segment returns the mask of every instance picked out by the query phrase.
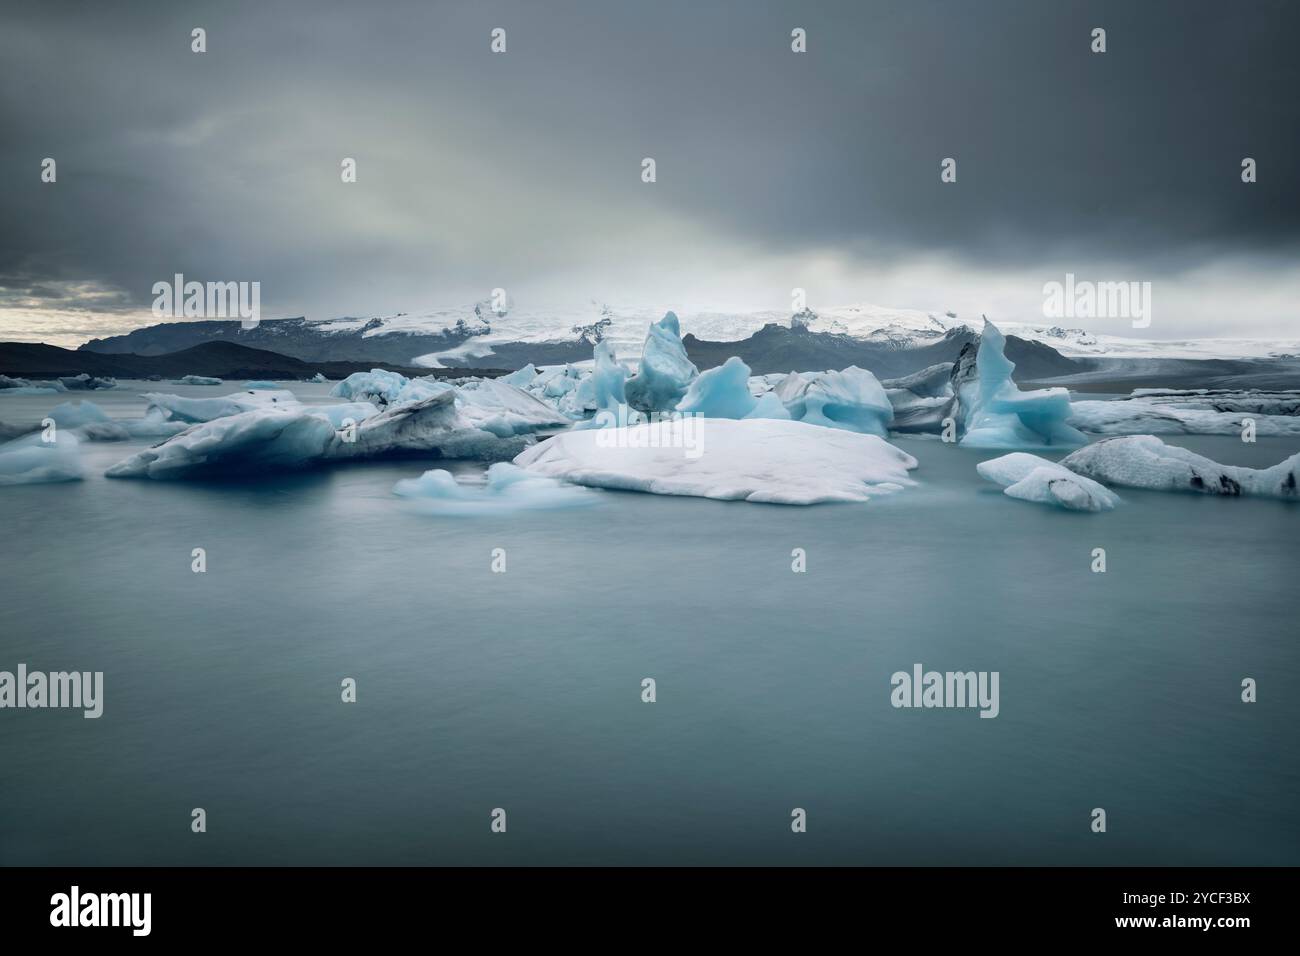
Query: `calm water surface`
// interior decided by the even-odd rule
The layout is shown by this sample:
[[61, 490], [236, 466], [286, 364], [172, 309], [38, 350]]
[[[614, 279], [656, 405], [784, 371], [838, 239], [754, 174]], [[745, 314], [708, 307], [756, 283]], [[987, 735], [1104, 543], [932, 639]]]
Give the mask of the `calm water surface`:
[[[0, 711], [0, 864], [876, 863], [889, 864], [1300, 864], [1296, 560], [1300, 505], [1123, 490], [1120, 511], [1086, 517], [1011, 500], [973, 470], [989, 454], [900, 438], [921, 463], [918, 488], [860, 505], [789, 508], [602, 491], [591, 509], [463, 518], [421, 516], [390, 494], [394, 481], [420, 473], [420, 462], [361, 464], [254, 481], [190, 483], [103, 480], [103, 469], [148, 443], [84, 444], [85, 482], [0, 489], [0, 668], [103, 670], [104, 717], [85, 721], [77, 711]], [[1001, 716], [980, 720], [973, 710], [894, 710], [888, 678], [918, 662], [939, 670], [999, 670]], [[1167, 439], [1225, 462], [1265, 466], [1299, 450], [1294, 442], [1207, 437]], [[0, 421], [35, 420], [66, 396], [0, 397]], [[117, 417], [143, 413], [135, 386], [88, 396]], [[1110, 832], [1097, 836], [1088, 827], [1091, 808], [1106, 807]], [[790, 833], [790, 808], [808, 809], [808, 833]], [[1240, 680], [1258, 679], [1259, 703], [1240, 703]], [[490, 834], [489, 811], [507, 809], [508, 834]], [[231, 391], [152, 384], [148, 388], [206, 396]], [[340, 703], [341, 678], [357, 679], [358, 703]], [[207, 809], [208, 833], [190, 833], [192, 807]], [[640, 702], [641, 678], [657, 679], [658, 703]], [[490, 573], [491, 549], [506, 548], [507, 573]], [[1108, 573], [1089, 572], [1095, 547], [1107, 549]], [[194, 547], [207, 549], [208, 573], [190, 572]], [[790, 572], [794, 547], [808, 552], [808, 573]], [[327, 386], [293, 386], [301, 396], [323, 400]]]

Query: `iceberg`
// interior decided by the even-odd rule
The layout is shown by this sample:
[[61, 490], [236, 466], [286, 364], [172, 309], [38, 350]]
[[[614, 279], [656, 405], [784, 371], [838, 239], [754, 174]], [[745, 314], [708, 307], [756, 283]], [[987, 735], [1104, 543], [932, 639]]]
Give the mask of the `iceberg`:
[[1300, 453], [1272, 467], [1263, 469], [1224, 465], [1180, 447], [1167, 445], [1155, 435], [1141, 435], [1104, 439], [1073, 452], [1060, 463], [1074, 472], [1108, 484], [1160, 491], [1182, 491], [1233, 496], [1248, 495], [1293, 500], [1297, 499], [1297, 474], [1300, 470]]
[[971, 447], [1002, 448], [1049, 446], [1077, 446], [1088, 442], [1083, 434], [1066, 423], [1071, 409], [1068, 389], [1058, 388], [1021, 392], [1011, 379], [1015, 366], [1004, 354], [1005, 338], [993, 323], [986, 319], [972, 373], [969, 363], [969, 346], [964, 349], [955, 372], [958, 419], [963, 432], [960, 443]]
[[379, 368], [374, 368], [367, 372], [355, 372], [335, 384], [330, 391], [330, 396], [356, 401], [366, 401], [378, 404], [389, 404], [397, 401], [400, 393], [411, 382], [405, 376]]
[[12, 378], [0, 373], [0, 395], [25, 395], [44, 394], [67, 391], [68, 389], [59, 381], [33, 381], [22, 378]]
[[178, 384], [198, 386], [215, 386], [223, 384], [223, 380], [219, 378], [189, 374], [173, 382], [173, 384]]
[[981, 476], [1002, 486], [1006, 495], [1018, 499], [1058, 506], [1069, 510], [1095, 512], [1112, 510], [1120, 501], [1119, 496], [1095, 481], [1073, 472], [1058, 464], [1031, 454], [1018, 452], [980, 463], [976, 467]]
[[310, 383], [321, 384], [326, 383], [329, 381], [322, 373], [318, 372], [310, 378], [305, 380], [306, 382]]
[[893, 407], [883, 387], [872, 373], [854, 366], [842, 370], [808, 373], [790, 373], [773, 390], [794, 421], [886, 437], [893, 415]]
[[243, 388], [250, 390], [274, 390], [282, 388], [278, 383], [267, 380], [254, 380], [245, 382]]
[[249, 391], [236, 393], [218, 398], [191, 398], [165, 393], [146, 393], [141, 396], [150, 402], [146, 417], [151, 409], [158, 409], [172, 420], [191, 423], [206, 422], [260, 408], [270, 407], [301, 408], [297, 398], [288, 390], [271, 391]]
[[917, 460], [877, 436], [824, 428], [795, 421], [710, 419], [690, 416], [619, 428], [567, 431], [525, 450], [513, 460], [528, 471], [585, 486], [727, 500], [806, 505], [828, 502], [862, 502], [873, 496], [895, 492], [915, 483], [907, 476]]
[[461, 414], [474, 426], [503, 438], [531, 433], [542, 429], [570, 425], [571, 419], [552, 406], [520, 388], [497, 379], [474, 379], [463, 383], [455, 390]]
[[[75, 376], [59, 378], [59, 390], [87, 390], [110, 389], [118, 387], [115, 379], [109, 376], [97, 377], [84, 373]], [[33, 384], [45, 385], [51, 383], [35, 383]]]
[[671, 412], [682, 399], [691, 383], [699, 374], [698, 369], [689, 359], [682, 342], [678, 317], [669, 310], [662, 320], [649, 326], [637, 374], [626, 383], [626, 396], [629, 404], [641, 412]]
[[99, 406], [92, 402], [83, 400], [75, 400], [57, 405], [48, 413], [48, 417], [54, 421], [58, 426], [65, 428], [78, 428], [93, 423], [107, 423], [112, 421], [109, 417]]
[[1300, 436], [1300, 418], [1285, 410], [1275, 414], [1250, 408], [1251, 403], [1271, 409], [1284, 409], [1288, 406], [1282, 401], [1252, 403], [1248, 401], [1224, 402], [1227, 406], [1242, 405], [1246, 409], [1232, 410], [1190, 404], [1178, 405], [1142, 399], [1135, 393], [1134, 398], [1109, 401], [1086, 400], [1072, 403], [1070, 424], [1088, 433], [1106, 435], [1161, 434], [1240, 435], [1246, 427], [1246, 419], [1253, 421], [1256, 436]]
[[537, 510], [585, 506], [595, 503], [596, 497], [585, 489], [531, 473], [510, 463], [498, 462], [488, 468], [484, 484], [459, 483], [451, 473], [440, 469], [425, 471], [419, 478], [402, 480], [396, 483], [393, 490], [396, 495], [418, 501], [420, 510], [427, 513], [464, 516], [497, 514], [528, 510]]
[[40, 433], [27, 435], [0, 445], [0, 486], [70, 481], [82, 479], [78, 439], [68, 430], [56, 429], [50, 441], [44, 441], [45, 435]]
[[396, 406], [358, 423], [355, 428], [338, 430], [326, 416], [301, 407], [263, 407], [193, 425], [169, 439], [116, 464], [105, 473], [109, 477], [143, 477], [160, 479], [291, 470], [337, 460], [390, 457], [505, 458], [518, 453], [526, 443], [524, 439], [503, 439], [472, 426], [459, 415], [452, 391], [446, 391], [419, 402]]
[[744, 419], [753, 412], [759, 401], [749, 391], [750, 368], [738, 357], [732, 355], [724, 364], [701, 373], [690, 385], [684, 397], [676, 407], [677, 412], [697, 414], [710, 418]]
[[499, 380], [516, 387], [525, 388], [533, 382], [537, 377], [539, 373], [536, 367], [533, 363], [529, 363], [503, 377]]
[[939, 363], [902, 378], [881, 382], [893, 409], [893, 420], [890, 425], [892, 431], [909, 433], [937, 433], [941, 431], [943, 420], [950, 415], [954, 391], [951, 383], [956, 363]]

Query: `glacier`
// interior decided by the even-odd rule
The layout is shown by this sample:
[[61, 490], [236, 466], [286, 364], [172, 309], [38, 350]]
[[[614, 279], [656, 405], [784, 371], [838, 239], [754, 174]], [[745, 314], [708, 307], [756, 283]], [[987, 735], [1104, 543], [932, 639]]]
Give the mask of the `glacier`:
[[1081, 475], [1109, 484], [1160, 491], [1182, 491], [1231, 496], [1247, 495], [1293, 500], [1297, 500], [1297, 474], [1300, 470], [1300, 454], [1294, 455], [1273, 467], [1261, 469], [1224, 465], [1180, 447], [1168, 445], [1152, 434], [1104, 439], [1074, 452], [1061, 461], [1061, 465]]
[[1122, 500], [1115, 493], [1089, 478], [1071, 471], [1061, 465], [1028, 453], [1017, 452], [977, 464], [977, 471], [981, 476], [1002, 486], [1006, 495], [1023, 500], [1058, 506], [1067, 510], [1093, 512], [1110, 511]]
[[580, 507], [595, 503], [596, 497], [586, 489], [532, 473], [508, 462], [498, 462], [489, 466], [483, 483], [458, 482], [450, 472], [440, 469], [426, 470], [419, 478], [398, 480], [393, 489], [394, 494], [417, 502], [419, 510], [425, 513], [462, 516], [503, 514], [520, 511]]
[[[914, 484], [907, 472], [918, 465], [914, 458], [877, 436], [797, 422], [762, 419], [679, 418], [613, 429], [566, 431], [523, 451], [513, 461], [528, 471], [585, 486], [764, 503], [806, 505], [829, 502], [862, 502], [875, 495], [892, 493]], [[692, 455], [690, 428], [698, 428], [697, 454]]]

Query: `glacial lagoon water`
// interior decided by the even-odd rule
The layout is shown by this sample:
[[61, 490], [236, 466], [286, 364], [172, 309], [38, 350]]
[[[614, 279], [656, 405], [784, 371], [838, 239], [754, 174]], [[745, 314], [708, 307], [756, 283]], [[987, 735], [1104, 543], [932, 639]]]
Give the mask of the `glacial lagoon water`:
[[[917, 488], [865, 504], [792, 508], [608, 492], [590, 509], [461, 518], [420, 515], [390, 493], [394, 482], [434, 466], [410, 462], [347, 465], [313, 473], [224, 482], [106, 481], [102, 470], [146, 443], [83, 444], [87, 481], [0, 489], [0, 668], [103, 670], [104, 716], [89, 721], [76, 711], [0, 711], [0, 864], [1288, 864], [1300, 864], [1297, 581], [1300, 505], [1120, 490], [1126, 504], [1112, 514], [1078, 515], [1011, 500], [974, 473], [988, 453], [899, 438], [920, 463]], [[890, 707], [890, 675], [918, 663], [937, 670], [999, 671], [1000, 715]], [[1286, 440], [1166, 439], [1227, 463], [1267, 466], [1300, 449]], [[62, 396], [0, 397], [0, 421], [36, 420]], [[144, 412], [136, 385], [86, 396], [117, 417]], [[1258, 704], [1240, 702], [1241, 678], [1258, 680]], [[507, 809], [508, 833], [489, 832], [494, 807]], [[808, 833], [790, 832], [793, 807], [807, 809]], [[1107, 809], [1108, 832], [1089, 831], [1092, 808]], [[207, 810], [208, 833], [190, 832], [193, 807]], [[357, 703], [340, 702], [342, 678], [357, 679]], [[791, 573], [791, 549], [806, 549], [808, 573]], [[1106, 548], [1108, 572], [1091, 573], [1093, 548]], [[641, 702], [642, 678], [657, 680], [657, 702]], [[191, 572], [193, 548], [206, 549], [208, 572]], [[164, 386], [161, 390], [212, 396], [231, 390]], [[492, 549], [506, 549], [506, 573], [491, 573]], [[327, 386], [293, 386], [300, 396], [323, 398]]]

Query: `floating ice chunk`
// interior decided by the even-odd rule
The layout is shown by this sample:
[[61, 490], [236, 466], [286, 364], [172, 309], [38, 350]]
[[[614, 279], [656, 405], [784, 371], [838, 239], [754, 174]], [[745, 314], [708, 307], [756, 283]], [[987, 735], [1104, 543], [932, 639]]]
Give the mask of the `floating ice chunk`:
[[0, 486], [80, 480], [82, 476], [77, 437], [69, 430], [56, 428], [47, 442], [45, 432], [27, 435], [0, 445]]
[[809, 504], [840, 501], [863, 501], [873, 495], [892, 492], [914, 483], [906, 473], [917, 464], [915, 459], [876, 436], [788, 421], [710, 419], [685, 417], [621, 428], [564, 432], [522, 452], [514, 462], [532, 472], [588, 486], [666, 494], [787, 504]]
[[626, 383], [626, 396], [630, 405], [643, 412], [672, 411], [684, 396], [689, 386], [699, 373], [697, 368], [689, 359], [682, 342], [678, 317], [670, 310], [660, 322], [650, 324], [637, 374]]
[[142, 397], [149, 401], [150, 407], [162, 410], [173, 420], [190, 423], [205, 422], [263, 407], [300, 408], [300, 404], [292, 392], [285, 390], [271, 391], [245, 391], [217, 398], [196, 399], [165, 393], [145, 393]]
[[[118, 387], [115, 379], [109, 376], [97, 377], [84, 373], [75, 376], [63, 377], [58, 380], [60, 384], [60, 390], [87, 390], [110, 389]], [[33, 383], [35, 384], [46, 385], [51, 383]]]
[[[1216, 434], [1239, 435], [1245, 430], [1247, 418], [1253, 421], [1256, 436], [1300, 436], [1300, 419], [1285, 411], [1275, 415], [1251, 411], [1244, 412], [1180, 406], [1135, 398], [1130, 400], [1098, 401], [1091, 400], [1074, 402], [1071, 406], [1070, 424], [1088, 433], [1108, 435], [1151, 434]], [[1287, 408], [1281, 401], [1265, 406], [1280, 409]]]
[[252, 380], [244, 383], [243, 388], [251, 390], [276, 390], [281, 388], [281, 385], [275, 382], [267, 380]]
[[685, 396], [677, 406], [678, 412], [700, 414], [710, 418], [739, 419], [746, 418], [759, 403], [749, 392], [750, 369], [739, 357], [731, 356], [724, 364], [701, 373], [690, 385]]
[[116, 464], [105, 473], [110, 477], [187, 478], [193, 476], [267, 472], [300, 468], [335, 460], [405, 456], [456, 458], [506, 458], [521, 451], [525, 439], [503, 439], [473, 427], [456, 410], [454, 393], [448, 390], [420, 402], [398, 405], [358, 423], [356, 427], [337, 431], [328, 417], [304, 408], [263, 407], [192, 426], [164, 442]]
[[179, 384], [197, 386], [215, 386], [223, 384], [223, 380], [219, 378], [189, 374], [173, 382], [173, 384]]
[[63, 392], [68, 390], [60, 381], [34, 381], [21, 378], [13, 378], [0, 374], [0, 395], [30, 395]]
[[790, 420], [791, 416], [789, 412], [776, 394], [770, 391], [764, 393], [757, 398], [754, 406], [744, 418], [751, 419], [765, 419]]
[[330, 395], [355, 401], [367, 401], [379, 404], [386, 404], [397, 401], [398, 396], [410, 381], [406, 376], [380, 368], [374, 368], [367, 372], [355, 372], [335, 384], [330, 391]]
[[459, 483], [452, 474], [442, 469], [425, 471], [419, 478], [400, 480], [394, 487], [394, 493], [399, 496], [419, 500], [421, 511], [450, 515], [480, 515], [583, 506], [595, 503], [596, 497], [584, 489], [526, 471], [510, 463], [498, 462], [489, 466], [484, 483]]
[[190, 423], [183, 421], [172, 420], [163, 408], [151, 404], [142, 419], [124, 421], [120, 423], [125, 429], [130, 437], [143, 438], [152, 438], [169, 437], [186, 429]]
[[456, 391], [460, 410], [465, 419], [475, 426], [503, 438], [527, 434], [541, 429], [568, 425], [572, 420], [552, 406], [521, 389], [498, 379], [474, 379], [463, 383]]
[[504, 376], [499, 380], [517, 387], [524, 388], [531, 384], [537, 377], [539, 373], [536, 367], [532, 362]]
[[597, 411], [614, 411], [627, 404], [626, 389], [627, 369], [618, 362], [611, 341], [600, 341], [593, 349], [594, 368], [591, 378], [592, 399]]
[[345, 428], [350, 424], [357, 424], [379, 414], [380, 410], [370, 402], [353, 402], [324, 406], [304, 406], [303, 410], [307, 413], [323, 417], [327, 420], [337, 429]]
[[322, 373], [318, 372], [310, 378], [305, 380], [306, 382], [319, 384], [328, 382], [328, 379]]
[[893, 408], [883, 387], [872, 373], [854, 365], [843, 370], [807, 373], [790, 373], [773, 390], [795, 421], [885, 437], [893, 415]]
[[1220, 464], [1182, 448], [1166, 444], [1152, 434], [1104, 439], [1074, 452], [1060, 462], [1066, 468], [1096, 480], [1123, 486], [1164, 491], [1185, 491], [1233, 496], [1246, 495], [1298, 500], [1297, 483], [1300, 470], [1300, 453], [1270, 468], [1258, 469]]
[[993, 323], [986, 319], [977, 355], [974, 376], [962, 375], [963, 370], [959, 361], [957, 396], [964, 434], [959, 443], [973, 447], [1002, 448], [1049, 446], [1077, 446], [1088, 441], [1084, 435], [1066, 423], [1070, 415], [1069, 393], [1064, 387], [1021, 392], [1011, 379], [1015, 366], [1004, 354], [1005, 338]]
[[1118, 495], [1096, 482], [1050, 461], [1031, 454], [1017, 452], [977, 464], [977, 471], [981, 476], [1002, 486], [1006, 495], [1023, 500], [1059, 506], [1069, 510], [1096, 512], [1112, 510], [1121, 500]]
[[47, 415], [59, 426], [65, 428], [78, 428], [91, 423], [106, 423], [111, 421], [110, 417], [97, 405], [92, 402], [78, 399], [55, 406]]
[[944, 418], [950, 415], [954, 391], [951, 382], [954, 363], [940, 363], [901, 378], [882, 382], [893, 409], [892, 431], [914, 433], [937, 432], [942, 430]]

